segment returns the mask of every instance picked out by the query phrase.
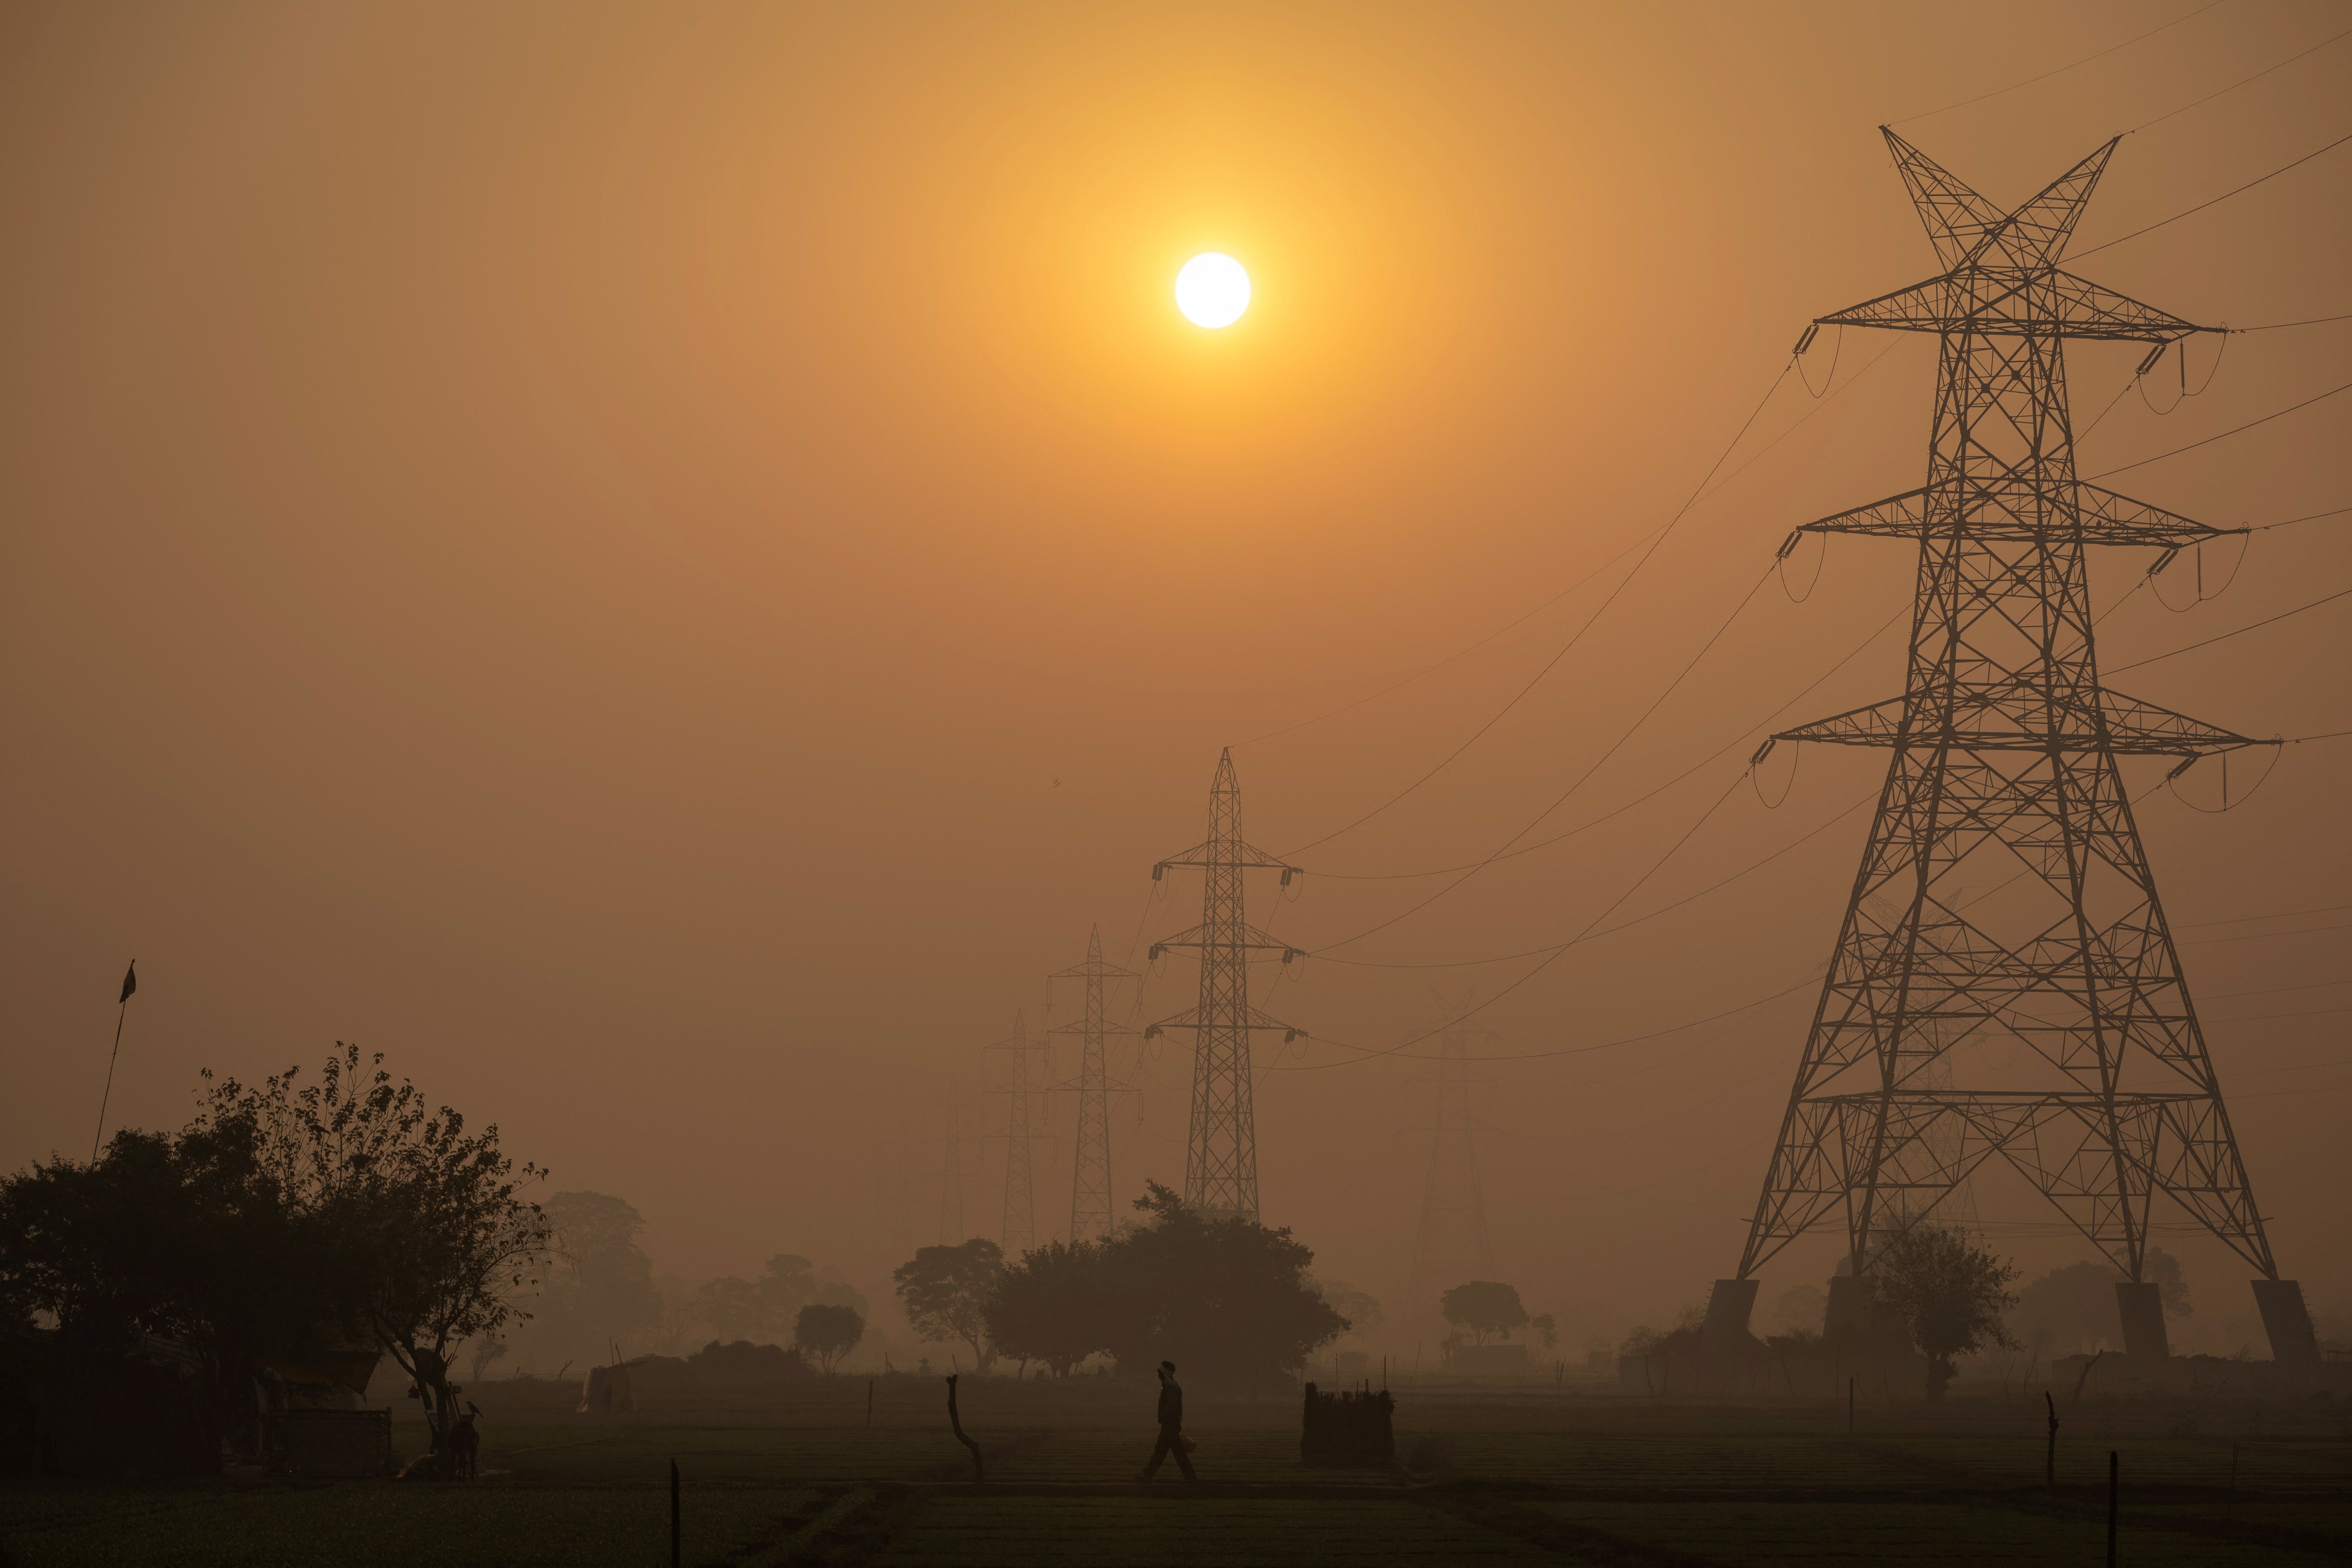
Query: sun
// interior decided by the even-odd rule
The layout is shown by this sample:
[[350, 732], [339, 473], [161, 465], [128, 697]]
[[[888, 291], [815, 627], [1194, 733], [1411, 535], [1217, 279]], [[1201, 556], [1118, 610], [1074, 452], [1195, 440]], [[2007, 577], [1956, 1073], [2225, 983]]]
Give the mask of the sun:
[[1175, 297], [1180, 311], [1192, 323], [1209, 330], [1229, 326], [1244, 313], [1250, 301], [1251, 285], [1248, 274], [1239, 262], [1225, 254], [1212, 252], [1195, 256], [1180, 270], [1175, 282]]

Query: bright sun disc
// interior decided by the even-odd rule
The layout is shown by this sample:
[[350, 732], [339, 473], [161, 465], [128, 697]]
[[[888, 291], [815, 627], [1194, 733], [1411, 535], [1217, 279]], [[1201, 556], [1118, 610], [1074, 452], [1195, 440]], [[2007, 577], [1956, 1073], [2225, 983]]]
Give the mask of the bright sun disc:
[[1181, 313], [1200, 327], [1213, 329], [1228, 326], [1244, 313], [1252, 295], [1249, 276], [1238, 261], [1223, 253], [1203, 253], [1187, 262], [1177, 276], [1174, 293]]

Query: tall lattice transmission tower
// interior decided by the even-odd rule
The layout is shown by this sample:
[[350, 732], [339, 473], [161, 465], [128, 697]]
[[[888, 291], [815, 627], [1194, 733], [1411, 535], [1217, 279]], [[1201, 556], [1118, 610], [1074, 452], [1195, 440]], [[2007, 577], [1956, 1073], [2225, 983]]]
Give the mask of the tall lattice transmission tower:
[[[1912, 540], [1920, 552], [1904, 693], [1772, 738], [1891, 749], [1890, 767], [1738, 1272], [1717, 1286], [1707, 1332], [1744, 1331], [1761, 1265], [1816, 1225], [1843, 1225], [1853, 1277], [1832, 1281], [1828, 1328], [1860, 1327], [1871, 1312], [1870, 1264], [1896, 1223], [1916, 1223], [1975, 1169], [1997, 1157], [2019, 1173], [2122, 1272], [2117, 1304], [2129, 1355], [2168, 1353], [2158, 1285], [2145, 1272], [2151, 1205], [2159, 1193], [2259, 1271], [2253, 1291], [2277, 1358], [2308, 1364], [2318, 1352], [2298, 1283], [2280, 1279], [2119, 773], [2122, 757], [2197, 758], [2262, 743], [2101, 686], [2084, 563], [2088, 544], [2182, 547], [2222, 532], [2076, 479], [2063, 352], [2070, 339], [2151, 344], [2148, 360], [2202, 328], [2060, 269], [2059, 259], [2116, 143], [2110, 142], [2013, 211], [2001, 211], [1890, 131], [1884, 134], [1943, 268], [1938, 277], [1817, 320], [1821, 326], [1876, 327], [1936, 334], [1940, 351], [1926, 485], [1800, 529]], [[1952, 1087], [1931, 1086], [1930, 1063], [1952, 1063]]]
[[1035, 1058], [1049, 1049], [1048, 1042], [1033, 1042], [1028, 1036], [1024, 1011], [1017, 1012], [1012, 1035], [983, 1048], [983, 1056], [1002, 1057], [1005, 1067], [1004, 1087], [999, 1091], [1006, 1100], [1005, 1168], [1001, 1242], [1006, 1258], [1014, 1258], [1036, 1246], [1033, 1154], [1034, 1142], [1045, 1131], [1037, 1087], [1044, 1078]]
[[1253, 1031], [1281, 1030], [1286, 1043], [1306, 1033], [1266, 1016], [1249, 1003], [1248, 967], [1253, 952], [1279, 952], [1286, 964], [1297, 951], [1246, 922], [1244, 910], [1244, 872], [1250, 868], [1277, 869], [1286, 886], [1300, 870], [1249, 846], [1242, 836], [1240, 789], [1228, 748], [1222, 754], [1212, 782], [1206, 841], [1153, 866], [1155, 882], [1171, 867], [1192, 867], [1204, 870], [1202, 920], [1198, 926], [1152, 945], [1150, 958], [1171, 947], [1194, 949], [1200, 959], [1198, 1005], [1146, 1028], [1147, 1039], [1167, 1029], [1191, 1029], [1196, 1040], [1184, 1189], [1185, 1203], [1204, 1211], [1257, 1218], [1260, 1211], [1250, 1042]]
[[958, 1246], [967, 1239], [963, 1205], [961, 1156], [963, 1108], [958, 1100], [949, 1100], [940, 1103], [937, 1136], [940, 1152], [940, 1186], [937, 1244], [943, 1246]]
[[1436, 1091], [1430, 1165], [1407, 1294], [1409, 1311], [1425, 1318], [1433, 1312], [1438, 1296], [1445, 1289], [1473, 1279], [1493, 1279], [1496, 1273], [1475, 1143], [1478, 1130], [1469, 1102], [1474, 1076], [1469, 1052], [1473, 1040], [1495, 1038], [1491, 1032], [1465, 1019], [1471, 997], [1452, 1001], [1442, 995], [1437, 999], [1453, 1022], [1438, 1036], [1437, 1068], [1433, 1081]]
[[1128, 1090], [1129, 1086], [1113, 1081], [1108, 1069], [1107, 1043], [1110, 1035], [1134, 1035], [1132, 1028], [1108, 1021], [1105, 1004], [1108, 981], [1138, 978], [1135, 972], [1104, 962], [1097, 924], [1090, 929], [1085, 963], [1048, 976], [1049, 981], [1076, 979], [1086, 984], [1082, 1020], [1049, 1030], [1051, 1036], [1076, 1035], [1079, 1043], [1079, 1069], [1075, 1081], [1058, 1087], [1075, 1089], [1078, 1096], [1077, 1131], [1069, 1237], [1075, 1243], [1108, 1237], [1116, 1226], [1110, 1145], [1108, 1096], [1114, 1089]]

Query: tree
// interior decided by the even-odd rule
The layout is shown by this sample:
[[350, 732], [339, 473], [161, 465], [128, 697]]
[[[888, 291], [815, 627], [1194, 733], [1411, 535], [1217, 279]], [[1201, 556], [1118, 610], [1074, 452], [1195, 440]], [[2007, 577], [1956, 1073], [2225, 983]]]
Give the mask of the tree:
[[2012, 1264], [1972, 1245], [1962, 1227], [1919, 1224], [1897, 1235], [1881, 1252], [1875, 1269], [1880, 1307], [1908, 1325], [1914, 1342], [1929, 1361], [1928, 1398], [1941, 1400], [1951, 1379], [1956, 1358], [1992, 1344], [2011, 1350], [2021, 1348], [2005, 1329], [2000, 1314], [2020, 1299], [2006, 1288], [2021, 1272]]
[[1440, 1301], [1441, 1312], [1448, 1322], [1472, 1332], [1475, 1343], [1484, 1345], [1490, 1335], [1507, 1342], [1512, 1330], [1525, 1326], [1530, 1321], [1515, 1287], [1502, 1282], [1474, 1280], [1444, 1292]]
[[1285, 1229], [1273, 1229], [1244, 1216], [1202, 1215], [1157, 1182], [1148, 1182], [1146, 1194], [1133, 1205], [1150, 1217], [1106, 1244], [1107, 1311], [1113, 1336], [1110, 1349], [1123, 1369], [1147, 1369], [1163, 1358], [1176, 1361], [1188, 1381], [1207, 1388], [1250, 1392], [1282, 1386], [1314, 1351], [1346, 1332], [1351, 1324], [1306, 1281], [1314, 1253]]
[[142, 1331], [184, 1342], [208, 1356], [216, 1367], [257, 1352], [298, 1353], [317, 1348], [337, 1316], [335, 1235], [290, 1206], [278, 1184], [261, 1168], [247, 1129], [170, 1136], [125, 1130], [117, 1133], [96, 1163], [41, 1163], [0, 1181], [0, 1321], [22, 1321], [37, 1310], [48, 1312], [75, 1344], [104, 1352]]
[[868, 1305], [863, 1293], [846, 1282], [836, 1267], [828, 1264], [821, 1272], [805, 1257], [786, 1254], [771, 1258], [754, 1289], [761, 1309], [774, 1324], [794, 1323], [801, 1308], [813, 1302], [846, 1307], [865, 1317]]
[[1109, 1260], [1103, 1247], [1086, 1242], [1069, 1244], [1055, 1241], [1029, 1252], [1003, 1270], [986, 1315], [989, 1337], [1000, 1353], [1045, 1363], [1056, 1378], [1066, 1376], [1071, 1367], [1089, 1355], [1109, 1350], [1115, 1341]]
[[933, 1342], [961, 1341], [971, 1348], [977, 1370], [986, 1372], [993, 1363], [997, 1352], [988, 1338], [987, 1310], [1003, 1270], [1003, 1254], [996, 1243], [976, 1237], [960, 1245], [919, 1247], [915, 1258], [894, 1271], [895, 1288], [908, 1321], [919, 1336]]
[[1338, 1313], [1349, 1320], [1350, 1334], [1360, 1334], [1377, 1326], [1383, 1321], [1384, 1312], [1381, 1303], [1369, 1293], [1345, 1281], [1318, 1282], [1310, 1276], [1304, 1280]]
[[856, 1347], [862, 1338], [866, 1327], [864, 1317], [849, 1307], [812, 1302], [799, 1310], [795, 1329], [795, 1344], [803, 1355], [815, 1358], [821, 1371], [830, 1375], [839, 1360]]
[[664, 1303], [653, 1279], [651, 1262], [635, 1239], [645, 1222], [636, 1209], [620, 1198], [592, 1192], [556, 1193], [544, 1205], [552, 1240], [546, 1281], [534, 1309], [533, 1341], [558, 1359], [591, 1359], [602, 1364], [618, 1345], [625, 1355], [631, 1344], [641, 1350], [661, 1325]]
[[1556, 1320], [1552, 1314], [1547, 1313], [1531, 1318], [1529, 1325], [1538, 1336], [1541, 1347], [1548, 1352], [1555, 1348], [1559, 1341]]
[[534, 1288], [551, 1235], [541, 1209], [520, 1196], [520, 1184], [545, 1175], [532, 1164], [517, 1165], [499, 1149], [495, 1124], [470, 1134], [462, 1115], [446, 1104], [435, 1111], [411, 1082], [394, 1083], [380, 1053], [362, 1069], [358, 1047], [338, 1045], [315, 1084], [297, 1088], [298, 1068], [249, 1089], [230, 1079], [213, 1085], [187, 1136], [250, 1149], [258, 1177], [271, 1184], [295, 1215], [334, 1236], [332, 1288], [345, 1322], [368, 1333], [414, 1380], [438, 1450], [456, 1416], [448, 1359], [459, 1342], [492, 1334], [520, 1313], [516, 1298]]
[[774, 1316], [753, 1283], [731, 1275], [703, 1281], [687, 1304], [684, 1315], [702, 1331], [719, 1342], [757, 1339], [776, 1333], [782, 1323], [792, 1320]]

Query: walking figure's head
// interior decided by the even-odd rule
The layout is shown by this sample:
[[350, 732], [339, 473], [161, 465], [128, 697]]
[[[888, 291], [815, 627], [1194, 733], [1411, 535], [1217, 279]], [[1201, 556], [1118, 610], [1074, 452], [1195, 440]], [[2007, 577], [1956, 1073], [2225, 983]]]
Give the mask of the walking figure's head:
[[1175, 1371], [1175, 1366], [1172, 1361], [1163, 1360], [1159, 1368], [1159, 1374], [1164, 1380], [1171, 1378]]

